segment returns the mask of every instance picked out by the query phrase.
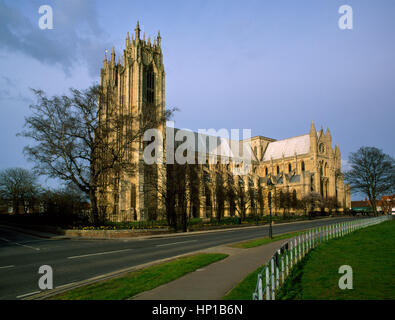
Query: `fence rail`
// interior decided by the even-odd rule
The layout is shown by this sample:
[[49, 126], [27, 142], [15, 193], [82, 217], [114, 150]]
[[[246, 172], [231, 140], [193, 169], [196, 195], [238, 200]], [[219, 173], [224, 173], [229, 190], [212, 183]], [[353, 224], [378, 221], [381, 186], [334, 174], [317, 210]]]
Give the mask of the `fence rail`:
[[359, 229], [380, 223], [391, 218], [390, 215], [378, 217], [344, 222], [313, 228], [308, 230], [294, 237], [287, 240], [272, 256], [259, 274], [255, 290], [252, 295], [253, 300], [275, 300], [276, 293], [280, 287], [285, 281], [293, 266], [300, 262], [305, 255], [312, 249], [322, 243], [331, 239], [341, 237]]

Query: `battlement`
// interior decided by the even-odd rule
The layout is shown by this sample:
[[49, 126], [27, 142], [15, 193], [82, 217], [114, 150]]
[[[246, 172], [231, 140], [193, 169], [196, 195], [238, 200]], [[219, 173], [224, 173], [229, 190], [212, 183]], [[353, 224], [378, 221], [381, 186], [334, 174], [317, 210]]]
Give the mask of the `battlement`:
[[123, 51], [122, 62], [120, 56], [117, 63], [116, 60], [115, 47], [112, 48], [111, 57], [107, 60], [107, 49], [104, 57], [102, 73], [108, 73], [108, 71], [114, 69], [121, 70], [130, 66], [135, 62], [142, 63], [145, 65], [154, 64], [157, 71], [163, 69], [163, 57], [161, 47], [161, 40], [160, 31], [158, 31], [158, 35], [154, 37], [152, 43], [150, 35], [146, 41], [144, 32], [141, 39], [141, 30], [138, 21], [134, 33], [131, 38], [129, 32], [127, 32], [125, 43], [125, 48]]
[[132, 33], [132, 37], [131, 39], [128, 31], [127, 34], [125, 44], [126, 49], [127, 49], [134, 46], [136, 47], [140, 45], [141, 46], [147, 47], [155, 49], [161, 50], [161, 40], [160, 31], [158, 31], [158, 34], [156, 38], [154, 37], [153, 43], [151, 43], [151, 39], [149, 34], [147, 41], [145, 39], [145, 34], [143, 31], [143, 36], [141, 40], [140, 33], [141, 35], [141, 30], [139, 26], [139, 22], [137, 20], [137, 24], [135, 30], [135, 34], [133, 35]]

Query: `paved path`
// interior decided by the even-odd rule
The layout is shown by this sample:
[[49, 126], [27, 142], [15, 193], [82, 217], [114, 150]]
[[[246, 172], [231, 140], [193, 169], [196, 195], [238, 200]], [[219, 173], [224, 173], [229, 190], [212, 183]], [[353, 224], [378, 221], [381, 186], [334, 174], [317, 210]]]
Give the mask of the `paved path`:
[[227, 258], [190, 273], [169, 283], [139, 294], [132, 299], [137, 300], [219, 300], [232, 289], [249, 274], [268, 261], [277, 248], [278, 249], [285, 240], [281, 240], [259, 247], [247, 249], [234, 248], [226, 246], [220, 246], [204, 250], [201, 252], [212, 253], [226, 253], [230, 255]]

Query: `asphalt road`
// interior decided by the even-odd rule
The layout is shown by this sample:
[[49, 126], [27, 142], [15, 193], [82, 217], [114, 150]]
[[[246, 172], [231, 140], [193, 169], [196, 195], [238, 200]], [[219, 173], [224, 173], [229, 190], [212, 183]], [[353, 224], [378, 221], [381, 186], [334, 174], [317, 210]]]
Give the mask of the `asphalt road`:
[[[211, 233], [191, 234], [174, 237], [168, 237], [147, 239], [91, 240], [76, 240], [68, 239], [56, 240], [44, 239], [21, 233], [5, 228], [0, 227], [0, 300], [13, 299], [20, 299], [39, 292], [38, 281], [41, 276], [38, 272], [40, 265], [50, 265], [53, 270], [53, 287], [58, 287], [115, 271], [149, 262], [219, 245], [261, 237], [268, 236], [268, 225], [254, 228], [243, 228]], [[350, 220], [353, 218], [335, 218], [327, 220], [318, 220], [273, 226], [273, 234], [285, 233], [338, 222]]]

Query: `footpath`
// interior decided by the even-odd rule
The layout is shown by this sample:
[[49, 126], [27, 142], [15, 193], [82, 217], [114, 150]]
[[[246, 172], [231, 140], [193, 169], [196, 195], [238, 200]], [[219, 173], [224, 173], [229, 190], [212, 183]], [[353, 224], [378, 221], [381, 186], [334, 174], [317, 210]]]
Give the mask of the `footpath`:
[[286, 240], [279, 240], [262, 246], [248, 249], [236, 248], [225, 246], [221, 246], [209, 248], [200, 252], [204, 253], [225, 253], [230, 255], [227, 258], [197, 270], [171, 282], [142, 293], [131, 298], [134, 300], [220, 300], [241, 281], [248, 275], [262, 265], [268, 262], [273, 254]]

